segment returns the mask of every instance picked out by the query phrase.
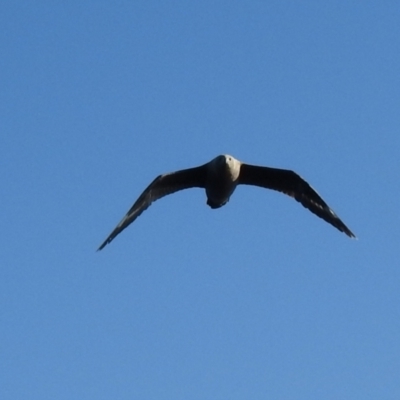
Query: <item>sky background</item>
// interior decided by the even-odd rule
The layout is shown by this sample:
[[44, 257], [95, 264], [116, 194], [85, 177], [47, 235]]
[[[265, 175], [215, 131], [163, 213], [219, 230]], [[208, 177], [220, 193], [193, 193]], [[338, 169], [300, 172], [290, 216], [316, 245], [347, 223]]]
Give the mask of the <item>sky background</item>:
[[[400, 399], [400, 169], [400, 3], [396, 1], [151, 1], [2, 1], [0, 16], [0, 159], [2, 197], [0, 212], [0, 399], [4, 400], [29, 399], [141, 399]], [[144, 189], [158, 174], [202, 164], [225, 152], [249, 163], [295, 170], [313, 186], [359, 238], [353, 241], [285, 195], [253, 187], [239, 187], [226, 207], [213, 211], [207, 205], [204, 191], [197, 189], [180, 192], [157, 202], [101, 252], [95, 251]]]

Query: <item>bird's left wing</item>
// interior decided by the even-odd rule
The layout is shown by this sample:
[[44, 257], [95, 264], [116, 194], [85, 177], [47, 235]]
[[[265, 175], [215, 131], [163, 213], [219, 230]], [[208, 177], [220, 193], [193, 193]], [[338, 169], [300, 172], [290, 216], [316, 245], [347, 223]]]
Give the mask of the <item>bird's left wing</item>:
[[98, 250], [102, 249], [109, 243], [122, 231], [129, 225], [145, 210], [155, 201], [165, 196], [176, 192], [185, 189], [196, 187], [204, 188], [206, 179], [207, 169], [207, 164], [202, 166], [178, 171], [161, 175], [156, 178], [142, 193], [121, 221], [102, 244], [100, 246]]
[[306, 181], [293, 171], [273, 168], [250, 165], [242, 163], [239, 178], [239, 184], [253, 185], [279, 191], [292, 197], [302, 204], [306, 208], [350, 237], [355, 237], [355, 236], [318, 194]]

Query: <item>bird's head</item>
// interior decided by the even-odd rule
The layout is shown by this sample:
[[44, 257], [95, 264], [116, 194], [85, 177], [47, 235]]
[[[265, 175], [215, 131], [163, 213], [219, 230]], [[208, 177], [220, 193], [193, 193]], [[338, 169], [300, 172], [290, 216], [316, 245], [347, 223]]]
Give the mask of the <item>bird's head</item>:
[[225, 166], [229, 166], [233, 164], [236, 161], [232, 156], [224, 154], [225, 155], [220, 155], [215, 158], [214, 161], [216, 165], [220, 167]]

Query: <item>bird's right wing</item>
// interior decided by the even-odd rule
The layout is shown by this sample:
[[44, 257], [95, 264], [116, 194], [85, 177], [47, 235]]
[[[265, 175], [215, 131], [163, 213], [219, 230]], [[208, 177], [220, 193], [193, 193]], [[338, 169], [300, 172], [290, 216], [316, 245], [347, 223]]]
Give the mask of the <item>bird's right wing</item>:
[[165, 196], [176, 192], [185, 189], [196, 187], [204, 188], [207, 174], [207, 164], [203, 165], [203, 166], [187, 169], [165, 174], [159, 176], [146, 188], [133, 205], [125, 216], [107, 238], [100, 246], [98, 250], [102, 249], [109, 243], [122, 231], [129, 225], [144, 211], [155, 201]]

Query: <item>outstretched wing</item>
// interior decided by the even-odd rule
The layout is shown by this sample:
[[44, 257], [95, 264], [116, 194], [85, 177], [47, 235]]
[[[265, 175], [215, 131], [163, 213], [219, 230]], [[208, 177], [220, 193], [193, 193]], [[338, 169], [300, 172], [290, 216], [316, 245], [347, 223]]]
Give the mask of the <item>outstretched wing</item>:
[[266, 167], [255, 166], [242, 163], [239, 178], [239, 184], [253, 185], [279, 191], [292, 197], [302, 204], [306, 208], [350, 237], [355, 237], [355, 236], [318, 194], [306, 181], [293, 171]]
[[107, 238], [100, 246], [98, 250], [102, 249], [109, 243], [122, 231], [129, 225], [145, 210], [151, 205], [151, 203], [165, 196], [176, 192], [185, 189], [196, 187], [204, 188], [206, 179], [207, 165], [178, 171], [161, 175], [156, 178], [144, 191], [136, 201], [125, 216]]

